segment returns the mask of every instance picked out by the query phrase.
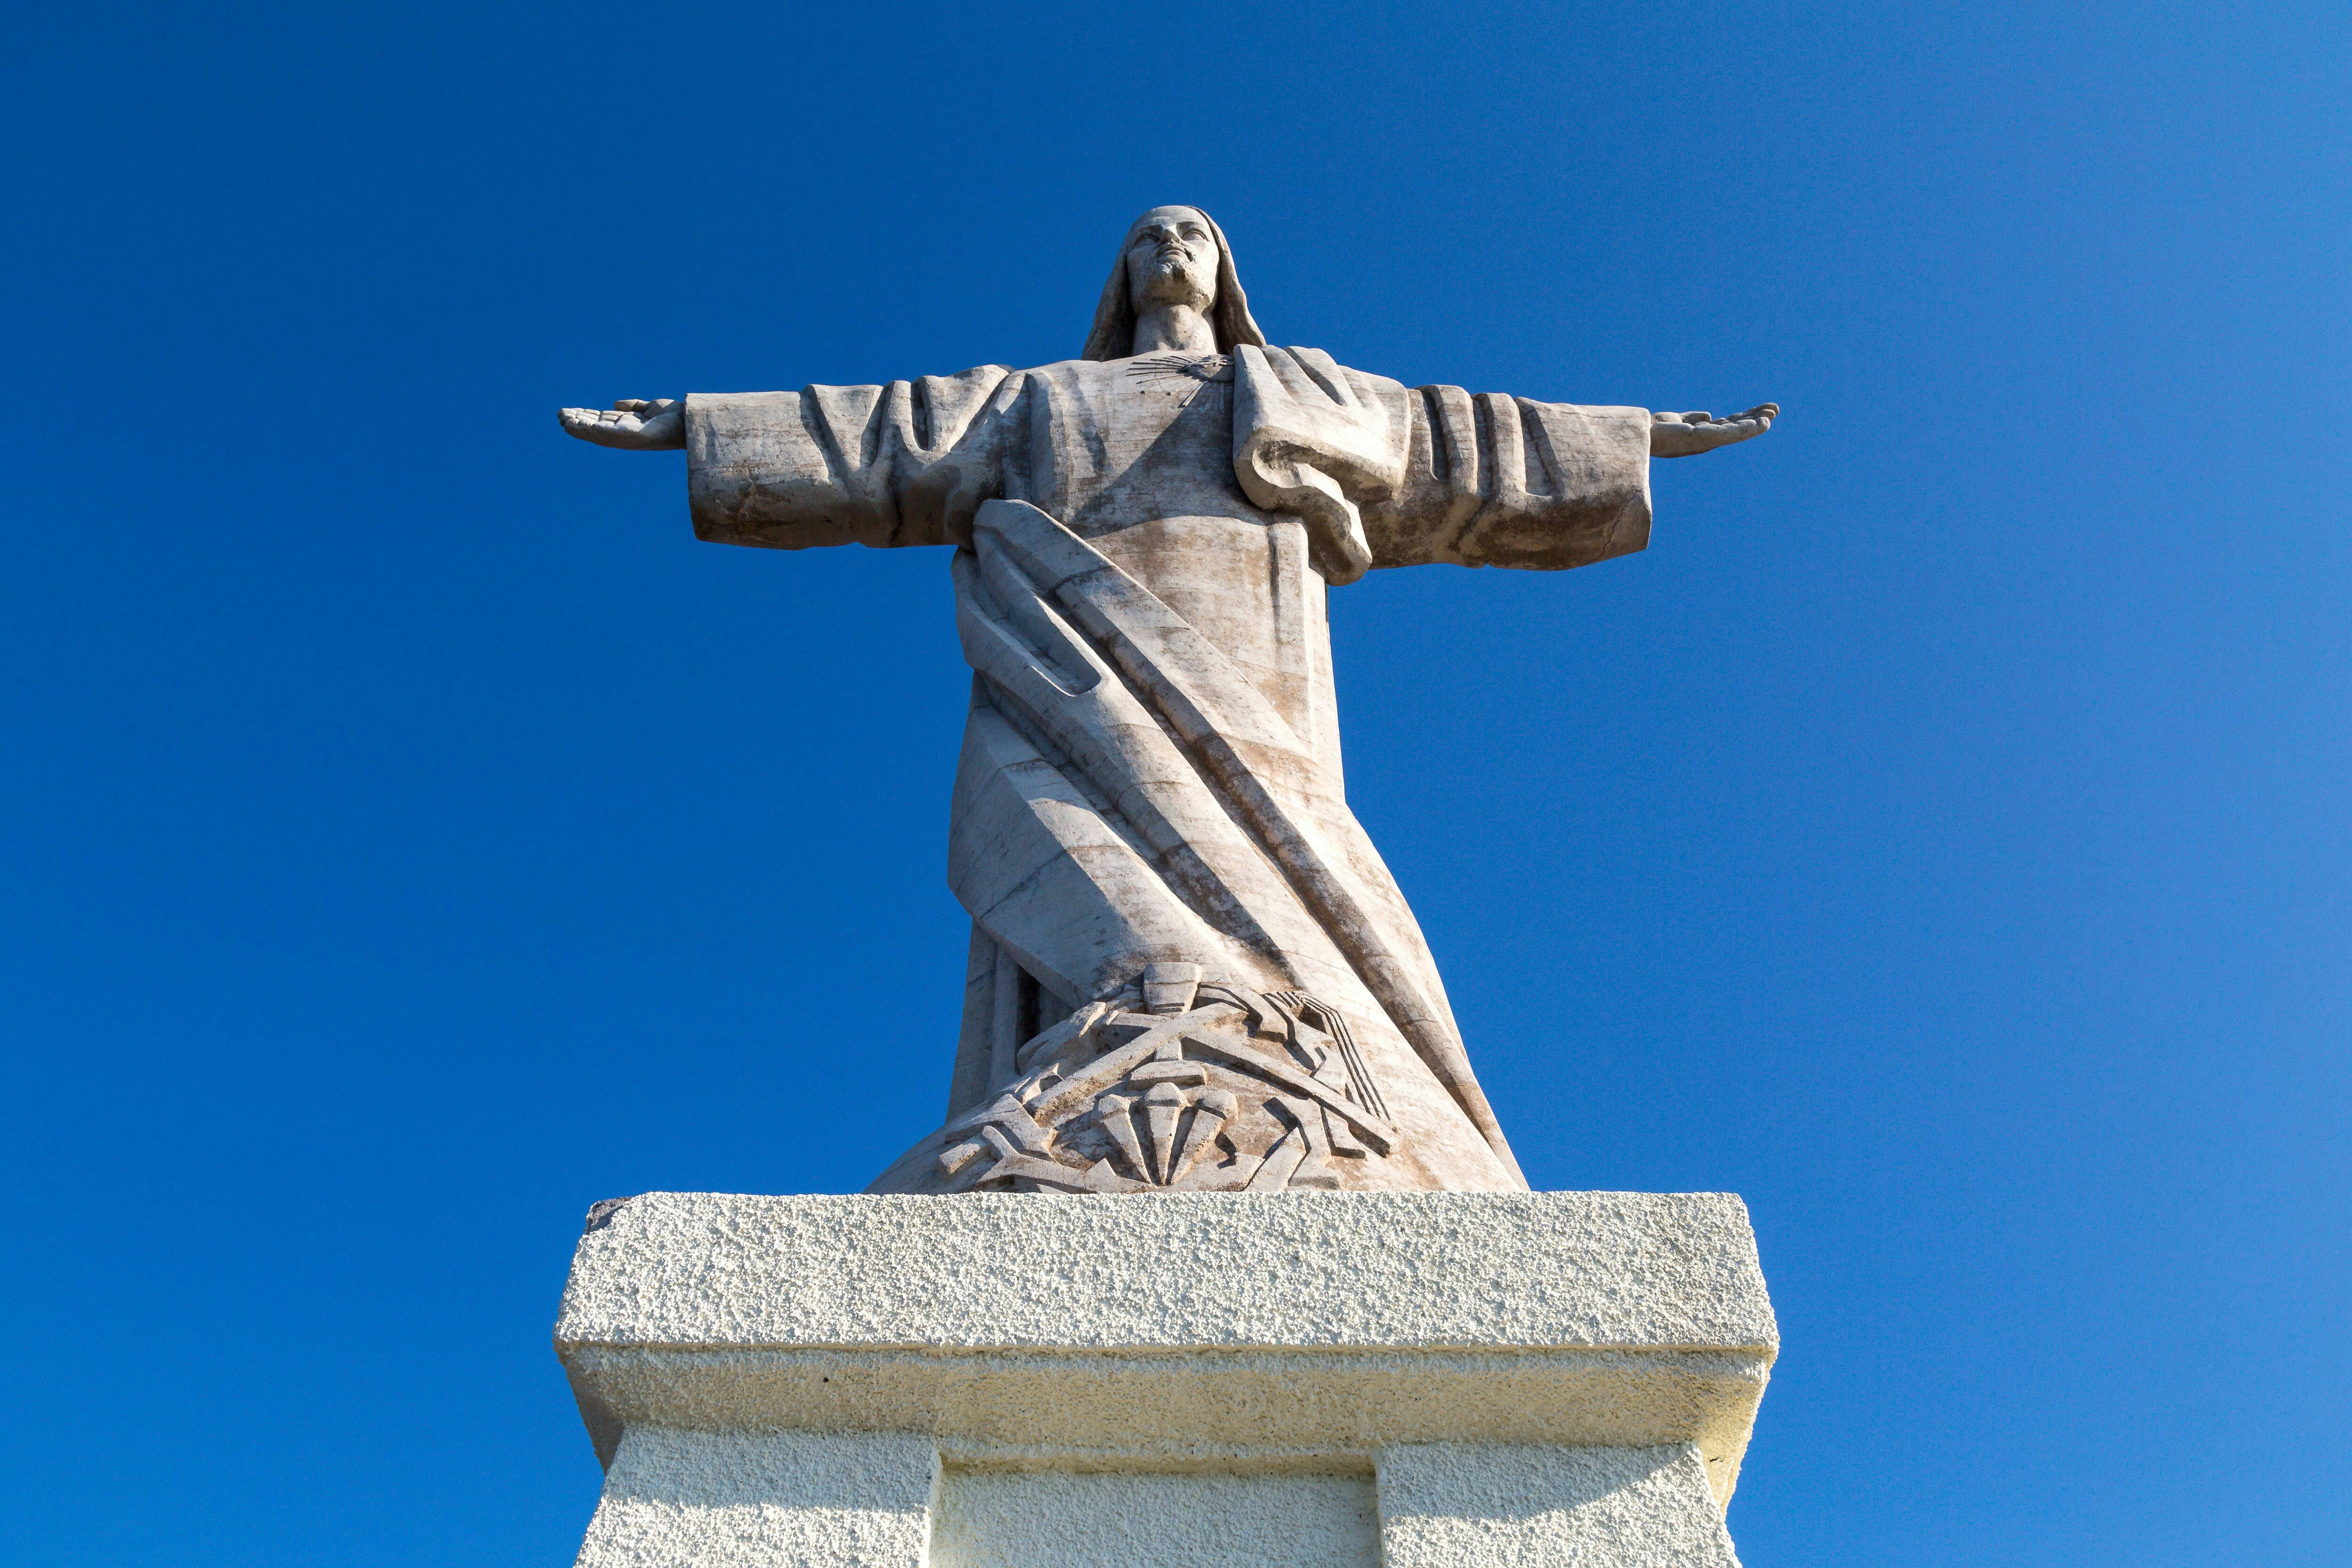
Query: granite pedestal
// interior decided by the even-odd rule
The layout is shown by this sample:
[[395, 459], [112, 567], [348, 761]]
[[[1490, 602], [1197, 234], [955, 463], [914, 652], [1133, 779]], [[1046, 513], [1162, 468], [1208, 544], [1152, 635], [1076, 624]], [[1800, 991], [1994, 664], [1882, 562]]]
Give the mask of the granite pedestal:
[[578, 1247], [556, 1339], [607, 1479], [578, 1561], [585, 1568], [803, 1564], [1029, 1568], [1467, 1567], [1483, 1563], [1736, 1564], [1723, 1519], [1778, 1342], [1745, 1206], [1730, 1194], [1284, 1193], [1217, 1194], [761, 1197], [654, 1193], [601, 1215]]

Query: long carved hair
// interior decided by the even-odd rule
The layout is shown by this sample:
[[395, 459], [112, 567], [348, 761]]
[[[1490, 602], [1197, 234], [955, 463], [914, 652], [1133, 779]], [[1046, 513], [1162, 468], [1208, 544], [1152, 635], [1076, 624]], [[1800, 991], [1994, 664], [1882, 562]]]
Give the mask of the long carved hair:
[[[1100, 300], [1081, 358], [1089, 361], [1107, 361], [1131, 356], [1137, 318], [1130, 300], [1126, 257], [1143, 219], [1139, 216], [1123, 239]], [[1218, 253], [1215, 297], [1208, 312], [1220, 353], [1231, 353], [1237, 343], [1265, 347], [1267, 341], [1250, 314], [1245, 295], [1238, 280], [1229, 244], [1220, 227], [1203, 210], [1193, 207], [1215, 241]]]

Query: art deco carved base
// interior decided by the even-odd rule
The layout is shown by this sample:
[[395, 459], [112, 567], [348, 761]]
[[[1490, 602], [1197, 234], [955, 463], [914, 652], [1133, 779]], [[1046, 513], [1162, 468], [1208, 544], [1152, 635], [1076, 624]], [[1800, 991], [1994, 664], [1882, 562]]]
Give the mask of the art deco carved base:
[[1284, 1193], [768, 1198], [656, 1193], [598, 1213], [576, 1254], [556, 1340], [608, 1478], [578, 1562], [590, 1568], [850, 1563], [910, 1568], [1437, 1568], [1508, 1563], [1736, 1565], [1722, 1520], [1778, 1342], [1744, 1205], [1730, 1194]]
[[1198, 964], [1154, 963], [1116, 999], [1091, 1004], [1019, 1047], [1011, 1077], [896, 1162], [869, 1192], [939, 1194], [988, 1190], [1031, 1193], [1275, 1192], [1420, 1184], [1419, 1173], [1388, 1167], [1402, 1140], [1343, 1014], [1302, 993], [1202, 982]]

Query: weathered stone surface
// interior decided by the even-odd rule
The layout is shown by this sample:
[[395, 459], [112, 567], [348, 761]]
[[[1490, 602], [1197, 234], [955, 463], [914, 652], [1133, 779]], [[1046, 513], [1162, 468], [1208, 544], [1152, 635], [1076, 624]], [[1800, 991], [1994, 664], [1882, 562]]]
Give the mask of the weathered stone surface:
[[[950, 1086], [949, 1127], [906, 1154], [875, 1185], [879, 1191], [1513, 1190], [1527, 1184], [1472, 1070], [1436, 966], [1407, 903], [1345, 800], [1325, 594], [1376, 567], [1440, 563], [1559, 570], [1642, 550], [1649, 538], [1649, 458], [1688, 455], [1762, 433], [1779, 412], [1766, 404], [1729, 420], [1404, 385], [1340, 365], [1320, 350], [1270, 345], [1251, 312], [1223, 231], [1197, 208], [1149, 211], [1123, 239], [1080, 358], [1024, 371], [996, 365], [885, 384], [686, 397], [562, 412], [565, 429], [604, 446], [687, 450], [691, 515], [703, 539], [784, 549], [845, 543], [953, 546], [959, 633], [977, 679], [950, 813], [950, 886], [973, 919], [961, 1045]], [[1038, 1044], [1090, 1007], [1158, 1016], [1143, 975], [1159, 967], [1190, 970], [1243, 1016], [1205, 1016], [1158, 1079], [1112, 1075], [1076, 1099], [1039, 1105]], [[1098, 1029], [1050, 1051], [1115, 1051]], [[1217, 1044], [1265, 1048], [1255, 1065]]]
[[559, 1345], [754, 1348], [1090, 1350], [1215, 1347], [1708, 1350], [1772, 1354], [1778, 1339], [1744, 1204], [1735, 1195], [1564, 1193], [1474, 1194], [1169, 1194], [1138, 1206], [1090, 1195], [1025, 1204], [1019, 1194], [972, 1194], [952, 1199], [653, 1193], [637, 1197], [580, 1241], [556, 1332]]
[[[581, 1240], [556, 1336], [610, 1476], [583, 1563], [898, 1562], [919, 1538], [940, 1565], [1137, 1560], [1223, 1568], [1291, 1530], [1299, 1561], [1396, 1565], [1496, 1560], [1729, 1563], [1720, 1521], [1778, 1342], [1743, 1205], [1727, 1194], [1290, 1193], [1135, 1196], [755, 1197], [649, 1193], [611, 1211]], [[1377, 1551], [1363, 1521], [1377, 1475]]]
[[1372, 1475], [981, 1468], [957, 1468], [943, 1473], [934, 1519], [930, 1568], [1372, 1568], [1380, 1562], [1381, 1529]]
[[1384, 1568], [1549, 1568], [1558, 1563], [1612, 1568], [1739, 1568], [1719, 1510], [1710, 1496], [1703, 1458], [1690, 1444], [1644, 1448], [1510, 1447], [1449, 1443], [1393, 1448], [1380, 1457], [1379, 1485]]
[[603, 1453], [630, 1426], [923, 1432], [952, 1456], [1110, 1454], [1156, 1463], [1355, 1454], [1434, 1441], [1651, 1447], [1689, 1441], [1727, 1497], [1777, 1347], [1777, 1334], [1742, 1205], [1727, 1194], [1170, 1194], [1150, 1201], [974, 1194], [949, 1199], [647, 1194], [581, 1240], [556, 1341]]
[[608, 1470], [602, 1498], [577, 1561], [578, 1568], [654, 1568], [837, 1564], [873, 1568], [925, 1568], [937, 1459], [932, 1444], [919, 1436], [901, 1435], [822, 1436], [802, 1433], [711, 1433], [639, 1426], [624, 1437]]

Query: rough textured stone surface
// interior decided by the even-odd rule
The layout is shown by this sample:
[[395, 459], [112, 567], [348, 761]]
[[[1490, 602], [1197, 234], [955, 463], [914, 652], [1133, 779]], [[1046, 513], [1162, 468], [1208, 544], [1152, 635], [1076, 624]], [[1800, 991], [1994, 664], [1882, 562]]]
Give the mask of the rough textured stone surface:
[[924, 1568], [938, 1460], [929, 1442], [908, 1436], [821, 1436], [808, 1434], [719, 1434], [637, 1426], [624, 1438], [608, 1471], [599, 1506], [577, 1561], [578, 1568], [711, 1568], [722, 1565], [856, 1564], [863, 1568]]
[[1102, 1197], [752, 1197], [657, 1193], [599, 1209], [577, 1252], [557, 1338], [609, 1479], [580, 1561], [591, 1568], [839, 1563], [1055, 1568], [1139, 1560], [1178, 1568], [1265, 1561], [1383, 1568], [1496, 1562], [1730, 1565], [1721, 1520], [1778, 1341], [1743, 1205], [1728, 1194], [1291, 1193]]
[[1739, 1568], [1698, 1453], [1687, 1444], [1644, 1448], [1570, 1448], [1446, 1444], [1388, 1449], [1379, 1459], [1379, 1492], [1384, 1568], [1550, 1568], [1560, 1563], [1611, 1568]]
[[950, 1468], [944, 1472], [935, 1515], [930, 1568], [1375, 1568], [1380, 1561], [1380, 1526], [1372, 1475], [971, 1469]]
[[950, 1197], [644, 1194], [580, 1241], [556, 1335], [563, 1347], [1104, 1349], [1257, 1347], [1700, 1350], [1771, 1353], [1779, 1341], [1744, 1204], [1733, 1194], [1319, 1194], [1157, 1195], [1147, 1204], [1104, 1197], [974, 1194]]
[[630, 1426], [922, 1432], [958, 1462], [1117, 1462], [1161, 1468], [1296, 1462], [1438, 1441], [1633, 1447], [1694, 1443], [1719, 1495], [1728, 1497], [1778, 1342], [1743, 1205], [1728, 1194], [1216, 1194], [1119, 1198], [970, 1194], [960, 1198], [764, 1197], [653, 1194], [633, 1201], [581, 1240], [557, 1343], [602, 1453]]
[[697, 1432], [637, 1426], [624, 1439], [579, 1559], [580, 1568], [1097, 1568], [1144, 1563], [1160, 1568], [1738, 1568], [1697, 1451], [1686, 1444], [1630, 1449], [1449, 1443], [1391, 1447], [1376, 1455], [1376, 1473], [1259, 1467], [1171, 1472], [1114, 1468], [940, 1467], [929, 1442], [903, 1436]]
[[625, 1429], [650, 1424], [722, 1429], [922, 1431], [959, 1461], [1125, 1459], [1159, 1468], [1368, 1455], [1388, 1446], [1458, 1438], [1496, 1443], [1641, 1446], [1695, 1441], [1727, 1498], [1767, 1378], [1762, 1358], [1702, 1353], [1555, 1352], [1473, 1355], [1409, 1351], [1311, 1354], [1252, 1352], [1087, 1355], [685, 1352], [638, 1348], [577, 1351], [567, 1358], [583, 1414], [602, 1449]]

